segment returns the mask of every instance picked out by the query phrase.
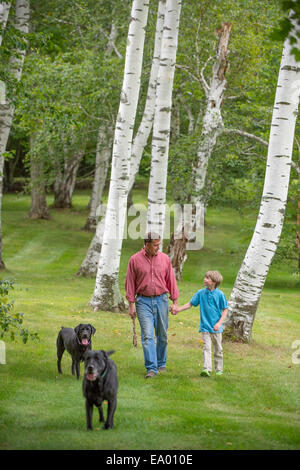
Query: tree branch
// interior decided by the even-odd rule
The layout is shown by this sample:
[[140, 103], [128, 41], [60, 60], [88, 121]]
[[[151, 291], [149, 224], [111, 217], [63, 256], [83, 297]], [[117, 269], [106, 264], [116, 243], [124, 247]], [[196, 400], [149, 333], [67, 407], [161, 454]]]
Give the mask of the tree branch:
[[[268, 142], [261, 138], [245, 131], [244, 131], [237, 129], [231, 129], [223, 128], [222, 132], [226, 134], [237, 134], [250, 139], [254, 140], [263, 145], [267, 147], [268, 147]], [[291, 162], [291, 167], [299, 174], [300, 174], [300, 170], [296, 164], [292, 161]], [[296, 138], [296, 141], [299, 149], [299, 144], [297, 140]]]

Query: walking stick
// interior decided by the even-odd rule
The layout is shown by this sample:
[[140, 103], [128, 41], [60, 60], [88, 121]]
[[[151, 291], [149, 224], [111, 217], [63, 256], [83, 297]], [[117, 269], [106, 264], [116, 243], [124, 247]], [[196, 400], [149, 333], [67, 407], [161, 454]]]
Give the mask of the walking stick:
[[136, 347], [137, 347], [137, 338], [136, 333], [135, 322], [135, 318], [132, 318], [133, 324], [133, 346]]

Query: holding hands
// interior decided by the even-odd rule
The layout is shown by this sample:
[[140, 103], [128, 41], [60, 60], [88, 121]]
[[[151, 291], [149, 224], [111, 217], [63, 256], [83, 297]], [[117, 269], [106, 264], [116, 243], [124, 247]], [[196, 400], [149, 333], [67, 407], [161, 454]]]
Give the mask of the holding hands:
[[178, 315], [176, 314], [180, 311], [179, 310], [178, 304], [172, 303], [174, 304], [170, 306], [170, 311], [172, 315]]

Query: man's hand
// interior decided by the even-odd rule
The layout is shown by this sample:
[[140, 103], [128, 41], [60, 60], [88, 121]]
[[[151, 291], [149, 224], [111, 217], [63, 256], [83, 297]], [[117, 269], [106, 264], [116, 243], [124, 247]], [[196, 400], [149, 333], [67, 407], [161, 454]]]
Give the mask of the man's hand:
[[170, 310], [172, 315], [177, 315], [178, 311], [178, 302], [176, 299], [174, 302], [173, 300], [173, 305], [170, 306]]
[[214, 326], [214, 331], [219, 331], [220, 327], [221, 327], [221, 323], [219, 322], [217, 322]]
[[136, 310], [135, 303], [133, 302], [129, 302], [129, 309], [128, 311], [131, 318], [134, 319], [136, 316]]

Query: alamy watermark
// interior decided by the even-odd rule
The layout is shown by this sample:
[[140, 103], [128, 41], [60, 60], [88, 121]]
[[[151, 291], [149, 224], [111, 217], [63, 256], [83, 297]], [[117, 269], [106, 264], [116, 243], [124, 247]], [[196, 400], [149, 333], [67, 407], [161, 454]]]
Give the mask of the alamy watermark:
[[5, 105], [6, 103], [6, 86], [4, 82], [0, 80], [0, 105]]
[[296, 365], [300, 364], [300, 340], [294, 340], [291, 346], [292, 349], [295, 349], [295, 351], [292, 355], [292, 363]]
[[6, 346], [4, 341], [0, 341], [0, 364], [6, 364]]
[[[186, 204], [182, 205], [175, 203], [171, 205], [157, 203], [152, 205], [152, 213], [148, 211], [146, 204], [135, 204], [127, 209], [126, 200], [120, 200], [116, 207], [111, 208], [102, 204], [97, 212], [98, 217], [103, 217], [109, 215], [110, 224], [109, 231], [111, 239], [125, 239], [129, 238], [135, 240], [144, 239], [146, 232], [150, 231], [157, 232], [165, 239], [170, 239], [173, 233], [174, 240], [185, 238], [187, 242], [186, 247], [187, 250], [198, 250], [202, 248], [204, 244], [204, 207], [200, 204]], [[122, 219], [126, 223], [121, 223]]]

